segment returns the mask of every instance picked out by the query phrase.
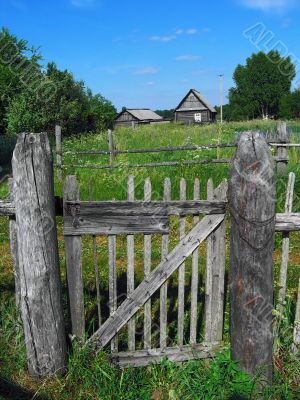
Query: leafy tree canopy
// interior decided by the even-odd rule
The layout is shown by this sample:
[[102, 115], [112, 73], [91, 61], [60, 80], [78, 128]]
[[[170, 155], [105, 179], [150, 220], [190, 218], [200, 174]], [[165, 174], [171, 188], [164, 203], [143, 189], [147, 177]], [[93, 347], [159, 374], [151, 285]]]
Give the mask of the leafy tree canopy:
[[7, 133], [12, 135], [25, 130], [35, 131], [52, 130], [56, 123], [61, 123], [65, 133], [75, 133], [100, 130], [111, 126], [117, 111], [110, 101], [99, 94], [93, 95], [90, 89], [85, 87], [84, 82], [75, 80], [72, 74], [68, 70], [60, 71], [53, 62], [48, 64], [45, 69], [41, 64], [41, 56], [38, 49], [29, 47], [27, 41], [20, 40], [6, 29], [1, 29], [0, 34], [0, 133]]
[[230, 115], [230, 119], [245, 119], [269, 116], [278, 117], [280, 102], [282, 97], [290, 92], [292, 80], [295, 78], [295, 67], [291, 61], [290, 57], [281, 57], [278, 51], [271, 51], [268, 53], [260, 52], [249, 57], [246, 61], [246, 65], [238, 65], [233, 75], [233, 79], [235, 83], [235, 87], [231, 88], [229, 92]]

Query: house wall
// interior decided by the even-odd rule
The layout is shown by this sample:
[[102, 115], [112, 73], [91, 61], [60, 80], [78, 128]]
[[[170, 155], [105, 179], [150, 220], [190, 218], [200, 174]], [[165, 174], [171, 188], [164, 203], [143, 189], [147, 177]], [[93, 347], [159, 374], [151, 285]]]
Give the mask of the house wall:
[[138, 122], [130, 113], [126, 112], [124, 112], [117, 118], [114, 125], [115, 125], [115, 127], [121, 126], [130, 127], [134, 124], [137, 124]]
[[213, 119], [214, 114], [210, 112], [210, 111], [206, 109], [207, 110], [203, 110], [183, 111], [176, 111], [175, 116], [175, 121], [179, 122], [190, 123], [195, 123], [195, 119], [194, 117], [195, 113], [201, 113], [201, 123], [214, 122], [214, 117]]

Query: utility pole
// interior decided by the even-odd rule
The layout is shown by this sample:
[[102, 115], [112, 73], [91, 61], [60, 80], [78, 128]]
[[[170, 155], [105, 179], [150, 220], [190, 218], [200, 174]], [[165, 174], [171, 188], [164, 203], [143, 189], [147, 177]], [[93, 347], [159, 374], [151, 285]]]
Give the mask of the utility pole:
[[223, 79], [224, 75], [223, 74], [219, 74], [221, 75], [218, 75], [220, 79], [220, 103], [221, 119], [221, 125], [223, 122]]

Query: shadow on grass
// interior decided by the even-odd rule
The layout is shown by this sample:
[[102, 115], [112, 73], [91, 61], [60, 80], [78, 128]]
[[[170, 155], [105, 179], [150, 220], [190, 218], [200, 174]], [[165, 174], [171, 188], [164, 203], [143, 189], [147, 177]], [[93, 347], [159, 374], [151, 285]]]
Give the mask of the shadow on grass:
[[49, 396], [45, 397], [45, 396], [36, 395], [36, 394], [25, 389], [16, 383], [2, 376], [2, 378], [0, 375], [0, 399], [15, 400], [51, 400]]

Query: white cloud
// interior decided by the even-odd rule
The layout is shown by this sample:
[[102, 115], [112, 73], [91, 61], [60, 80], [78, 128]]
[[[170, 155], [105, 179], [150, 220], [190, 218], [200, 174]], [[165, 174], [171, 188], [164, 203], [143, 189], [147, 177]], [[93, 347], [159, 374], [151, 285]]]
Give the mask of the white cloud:
[[[178, 36], [183, 35], [193, 35], [199, 32], [198, 29], [194, 28], [191, 28], [187, 29], [177, 29], [174, 34], [166, 35], [154, 35], [149, 38], [151, 41], [168, 42], [172, 41], [178, 38]], [[203, 32], [207, 32], [208, 31], [207, 28], [203, 28], [202, 30]]]
[[295, 0], [242, 0], [242, 4], [250, 8], [263, 10], [264, 11], [270, 11], [274, 10], [278, 11], [282, 11], [288, 8], [289, 8], [295, 4]]
[[200, 56], [196, 55], [183, 55], [176, 57], [176, 60], [179, 61], [195, 61], [200, 59]]
[[146, 83], [147, 86], [152, 86], [156, 84], [152, 81]]
[[78, 8], [87, 8], [92, 6], [97, 2], [94, 0], [71, 0], [71, 5]]
[[186, 30], [186, 34], [191, 35], [195, 34], [199, 31], [197, 29], [193, 28]]
[[147, 66], [149, 67], [145, 67], [141, 69], [135, 71], [134, 74], [137, 75], [141, 75], [154, 74], [158, 73], [159, 69], [155, 68], [156, 67]]
[[151, 41], [168, 42], [169, 42], [176, 39], [176, 36], [174, 35], [168, 35], [164, 36], [154, 35], [156, 36], [151, 36], [150, 39]]

